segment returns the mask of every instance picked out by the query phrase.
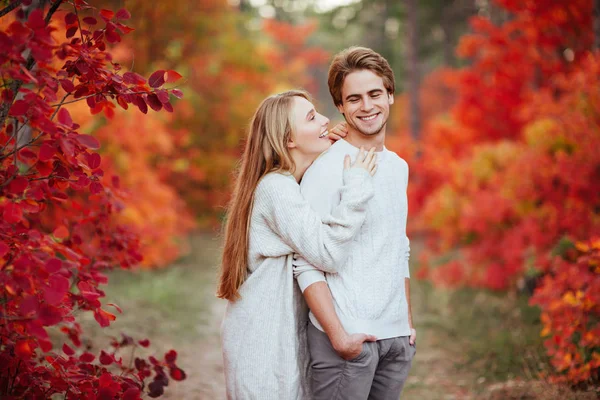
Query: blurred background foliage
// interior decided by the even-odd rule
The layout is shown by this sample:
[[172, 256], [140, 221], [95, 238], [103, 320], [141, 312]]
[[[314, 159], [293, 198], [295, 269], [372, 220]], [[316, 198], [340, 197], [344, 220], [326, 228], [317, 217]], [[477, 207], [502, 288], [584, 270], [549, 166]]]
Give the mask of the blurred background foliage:
[[[387, 146], [409, 162], [411, 167], [409, 235], [425, 244], [416, 275], [438, 287], [453, 288], [465, 286], [527, 296], [537, 307], [554, 379], [584, 386], [599, 383], [600, 353], [600, 272], [597, 260], [600, 230], [600, 167], [599, 26], [597, 1], [515, 0], [338, 0], [219, 0], [152, 2], [129, 0], [124, 5], [133, 12], [131, 25], [137, 29], [114, 48], [115, 59], [128, 69], [143, 74], [156, 69], [175, 69], [185, 76], [181, 88], [186, 95], [174, 104], [174, 113], [143, 115], [137, 112], [107, 111], [102, 119], [79, 113], [78, 120], [88, 121], [87, 130], [102, 140], [103, 161], [121, 176], [129, 192], [122, 218], [139, 227], [146, 252], [145, 266], [164, 266], [187, 252], [185, 235], [195, 227], [219, 230], [248, 121], [259, 102], [269, 94], [295, 87], [307, 88], [314, 96], [317, 106], [336, 122], [341, 120], [329, 97], [325, 79], [330, 56], [351, 45], [369, 46], [387, 57], [395, 71], [398, 90], [388, 131]], [[119, 8], [125, 2], [102, 0], [107, 8]]]

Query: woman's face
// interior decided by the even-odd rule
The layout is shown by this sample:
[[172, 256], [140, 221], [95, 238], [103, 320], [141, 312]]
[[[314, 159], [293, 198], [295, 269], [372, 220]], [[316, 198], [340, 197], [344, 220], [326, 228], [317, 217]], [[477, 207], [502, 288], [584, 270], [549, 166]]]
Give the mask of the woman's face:
[[296, 96], [293, 101], [293, 108], [292, 112], [295, 125], [295, 132], [292, 133], [292, 139], [288, 146], [293, 149], [304, 155], [315, 158], [330, 147], [331, 143], [328, 137], [328, 129], [329, 119], [317, 112], [311, 102], [302, 97]]

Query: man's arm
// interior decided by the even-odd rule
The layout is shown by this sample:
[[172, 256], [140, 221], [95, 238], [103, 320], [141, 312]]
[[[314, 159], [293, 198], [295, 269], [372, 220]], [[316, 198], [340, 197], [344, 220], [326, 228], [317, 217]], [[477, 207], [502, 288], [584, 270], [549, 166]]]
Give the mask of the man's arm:
[[[331, 293], [326, 281], [324, 273], [298, 256], [293, 265], [294, 275], [302, 291], [309, 308], [327, 335], [337, 353], [346, 360], [350, 360], [358, 356], [362, 350], [362, 342], [367, 341], [373, 341], [377, 339], [371, 335], [359, 334], [348, 335], [343, 327], [335, 310]], [[301, 187], [302, 194], [311, 205], [313, 209], [323, 216], [330, 214], [334, 207], [338, 205], [340, 201], [339, 189], [342, 184], [341, 165], [335, 165], [335, 159], [332, 163], [322, 162], [327, 160], [317, 160], [313, 166], [303, 176]]]
[[376, 337], [372, 335], [362, 334], [364, 333], [348, 335], [341, 323], [335, 311], [330, 290], [326, 282], [316, 282], [308, 287], [304, 292], [304, 296], [311, 311], [327, 335], [335, 351], [343, 358], [347, 360], [351, 360], [357, 357], [361, 353], [363, 341], [376, 341]]
[[416, 341], [416, 329], [414, 328], [412, 316], [410, 292], [410, 278], [406, 278], [404, 279], [405, 287], [405, 294], [407, 303], [408, 315], [409, 327], [410, 325], [411, 334], [409, 340], [410, 345], [415, 345]]

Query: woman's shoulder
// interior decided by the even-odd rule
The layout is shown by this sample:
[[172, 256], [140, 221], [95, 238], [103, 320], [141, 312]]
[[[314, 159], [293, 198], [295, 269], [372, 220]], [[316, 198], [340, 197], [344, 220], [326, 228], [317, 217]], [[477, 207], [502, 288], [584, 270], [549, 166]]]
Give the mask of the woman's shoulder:
[[286, 193], [293, 192], [291, 193], [299, 192], [299, 186], [292, 174], [281, 172], [269, 172], [259, 182], [256, 189], [257, 196], [262, 197], [266, 195], [270, 197], [276, 197], [285, 196]]

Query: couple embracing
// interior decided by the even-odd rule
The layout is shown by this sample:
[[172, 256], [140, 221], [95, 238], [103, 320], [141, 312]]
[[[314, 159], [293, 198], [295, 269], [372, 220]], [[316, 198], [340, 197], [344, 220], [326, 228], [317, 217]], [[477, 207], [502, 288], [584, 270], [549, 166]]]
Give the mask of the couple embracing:
[[395, 89], [393, 73], [387, 61], [371, 49], [354, 46], [337, 54], [329, 67], [328, 84], [333, 101], [347, 122], [329, 133], [329, 120], [314, 109], [307, 92], [289, 91], [264, 99], [253, 117], [226, 222], [222, 266], [217, 295], [229, 301], [222, 325], [222, 340], [227, 396], [231, 400], [362, 399], [398, 399], [416, 353], [416, 332], [413, 328], [410, 301], [408, 260], [410, 248], [406, 233], [408, 164], [385, 146], [386, 124]]

